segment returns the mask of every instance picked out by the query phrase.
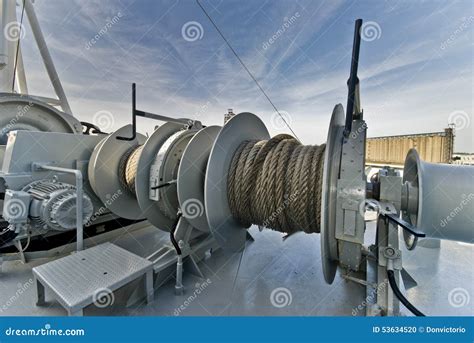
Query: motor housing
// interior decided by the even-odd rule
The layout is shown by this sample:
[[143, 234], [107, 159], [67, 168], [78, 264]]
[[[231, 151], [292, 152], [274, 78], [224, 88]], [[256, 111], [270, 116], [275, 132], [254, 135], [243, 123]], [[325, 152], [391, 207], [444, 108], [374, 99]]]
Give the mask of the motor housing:
[[[29, 224], [32, 229], [41, 232], [45, 232], [50, 230], [65, 231], [75, 228], [76, 224], [76, 202], [77, 198], [75, 186], [54, 180], [40, 180], [27, 184], [21, 191], [6, 190], [3, 212], [3, 217], [9, 224], [10, 230], [20, 233]], [[92, 215], [93, 211], [93, 205], [91, 199], [85, 194], [83, 194], [83, 223], [86, 223]]]

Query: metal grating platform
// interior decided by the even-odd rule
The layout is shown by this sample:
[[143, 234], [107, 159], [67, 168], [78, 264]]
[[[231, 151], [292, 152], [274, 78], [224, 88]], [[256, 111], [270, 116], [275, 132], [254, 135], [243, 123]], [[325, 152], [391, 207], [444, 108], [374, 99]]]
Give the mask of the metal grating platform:
[[[43, 287], [53, 292], [57, 300], [68, 310], [69, 314], [82, 314], [77, 312], [95, 301], [99, 301], [100, 297], [109, 295], [115, 290], [145, 274], [147, 274], [147, 295], [152, 294], [153, 288], [152, 282], [153, 264], [149, 261], [111, 243], [106, 243], [33, 268], [33, 273], [37, 281], [38, 293], [38, 304], [44, 303], [44, 291]], [[148, 288], [151, 283], [151, 289]]]

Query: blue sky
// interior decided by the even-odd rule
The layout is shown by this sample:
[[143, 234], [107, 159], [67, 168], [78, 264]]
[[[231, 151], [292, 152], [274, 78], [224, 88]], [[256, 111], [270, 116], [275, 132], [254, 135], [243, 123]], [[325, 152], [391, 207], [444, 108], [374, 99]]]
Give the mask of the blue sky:
[[[455, 147], [457, 151], [473, 152], [473, 44], [474, 14], [472, 1], [313, 1], [201, 0], [203, 4], [240, 56], [287, 119], [304, 144], [319, 144], [325, 141], [331, 112], [336, 103], [346, 103], [347, 89], [354, 20], [359, 17], [368, 22], [368, 35], [362, 43], [359, 71], [362, 104], [369, 129], [369, 136], [441, 131], [454, 120], [458, 125]], [[206, 124], [221, 124], [227, 108], [233, 108], [235, 112], [251, 111], [263, 119], [273, 134], [288, 131], [276, 118], [272, 108], [193, 0], [91, 0], [85, 1], [37, 0], [35, 6], [51, 52], [74, 114], [82, 120], [105, 122], [105, 129], [110, 131], [128, 123], [130, 114], [130, 90], [132, 81], [138, 84], [138, 108], [152, 112], [172, 116], [198, 118]], [[53, 90], [45, 81], [47, 77], [27, 23], [26, 36], [22, 42], [30, 93], [44, 96], [53, 95]], [[198, 40], [183, 34], [183, 26], [190, 22], [198, 26]], [[151, 133], [156, 122], [140, 118], [139, 129]], [[102, 120], [99, 115], [105, 111], [113, 113], [113, 121]]]

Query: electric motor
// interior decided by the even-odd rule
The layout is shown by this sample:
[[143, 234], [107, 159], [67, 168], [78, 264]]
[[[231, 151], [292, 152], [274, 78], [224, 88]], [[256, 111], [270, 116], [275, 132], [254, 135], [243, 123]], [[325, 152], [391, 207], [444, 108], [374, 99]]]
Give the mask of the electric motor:
[[[7, 190], [4, 204], [3, 217], [10, 223], [10, 229], [18, 232], [28, 224], [33, 229], [43, 232], [50, 230], [66, 231], [75, 228], [76, 224], [76, 206], [77, 200], [76, 187], [70, 184], [60, 182], [53, 180], [41, 180], [30, 183], [20, 191]], [[91, 199], [84, 193], [82, 197], [83, 211], [83, 223], [86, 223], [92, 215], [93, 211], [93, 205]]]

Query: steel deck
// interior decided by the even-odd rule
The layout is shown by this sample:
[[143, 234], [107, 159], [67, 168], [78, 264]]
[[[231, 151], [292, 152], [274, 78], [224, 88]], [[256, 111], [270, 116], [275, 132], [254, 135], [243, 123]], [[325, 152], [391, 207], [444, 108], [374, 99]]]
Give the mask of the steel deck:
[[[103, 308], [92, 305], [83, 310], [86, 316], [94, 315], [199, 316], [220, 316], [239, 315], [305, 316], [364, 315], [364, 311], [353, 311], [367, 299], [364, 286], [343, 279], [338, 271], [333, 285], [327, 285], [324, 281], [321, 264], [319, 235], [296, 234], [283, 242], [281, 233], [266, 230], [260, 233], [257, 228], [250, 228], [255, 242], [248, 242], [244, 251], [239, 253], [229, 253], [221, 249], [213, 253], [211, 257], [201, 262], [200, 267], [208, 280], [197, 277], [185, 271], [184, 282], [187, 291], [181, 296], [174, 295], [174, 279], [172, 278], [155, 291], [155, 301], [149, 305], [144, 302], [127, 307], [125, 301], [138, 284], [133, 282], [115, 292], [113, 305]], [[440, 250], [419, 247], [413, 251], [403, 251], [404, 266], [420, 285], [407, 291], [407, 296], [412, 303], [428, 315], [474, 315], [471, 299], [462, 306], [450, 303], [449, 293], [461, 288], [469, 297], [474, 294], [473, 270], [470, 266], [473, 258], [473, 246], [454, 242], [442, 241]], [[35, 293], [32, 268], [50, 260], [44, 259], [24, 264], [20, 262], [5, 262], [0, 277], [0, 315], [43, 316], [68, 315], [58, 302], [47, 295], [45, 307], [35, 307]], [[151, 226], [130, 232], [126, 231], [114, 239], [113, 243], [143, 257], [147, 256], [164, 244], [169, 244], [169, 235]], [[276, 307], [271, 302], [272, 292], [285, 287], [291, 299], [284, 306]], [[374, 235], [373, 223], [368, 223], [367, 235]], [[86, 240], [86, 247], [92, 243]]]

